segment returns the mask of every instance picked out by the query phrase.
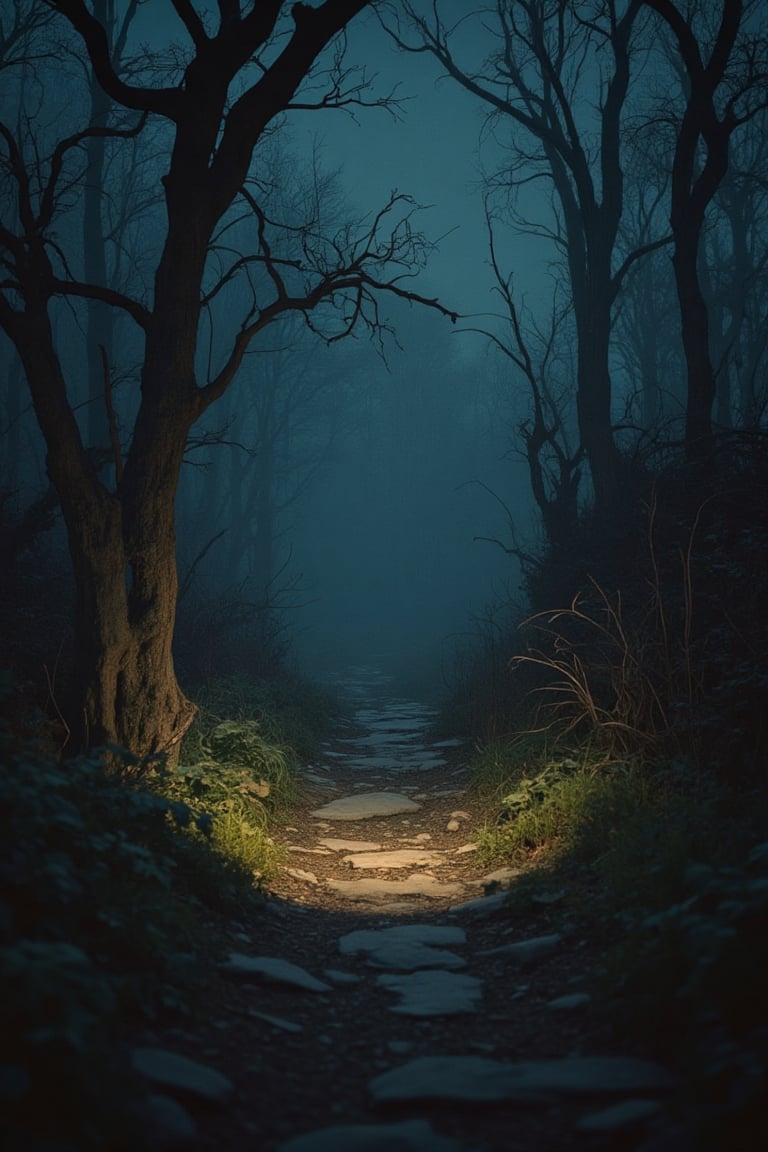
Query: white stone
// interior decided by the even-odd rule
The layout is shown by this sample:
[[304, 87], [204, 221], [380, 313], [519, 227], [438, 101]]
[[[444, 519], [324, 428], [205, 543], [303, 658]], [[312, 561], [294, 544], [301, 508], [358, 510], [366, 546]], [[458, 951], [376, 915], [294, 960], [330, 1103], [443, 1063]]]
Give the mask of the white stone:
[[301, 967], [283, 959], [271, 957], [252, 957], [237, 953], [230, 953], [226, 962], [219, 965], [220, 970], [230, 975], [262, 982], [289, 986], [308, 991], [325, 992], [331, 990], [330, 986], [318, 980]]
[[375, 1104], [392, 1104], [409, 1101], [433, 1101], [448, 1100], [480, 1103], [499, 1101], [547, 1101], [559, 1094], [622, 1094], [671, 1088], [674, 1082], [667, 1070], [654, 1062], [633, 1058], [576, 1057], [525, 1062], [503, 1062], [477, 1056], [422, 1057], [377, 1076], [368, 1085]]
[[324, 969], [323, 975], [334, 984], [343, 985], [349, 985], [359, 983], [363, 977], [357, 974], [334, 969]]
[[345, 856], [343, 861], [355, 869], [384, 870], [417, 867], [435, 866], [445, 862], [442, 853], [420, 849], [396, 849], [396, 850], [376, 852], [366, 852]]
[[234, 1095], [234, 1086], [228, 1078], [216, 1070], [182, 1055], [161, 1048], [137, 1047], [132, 1050], [131, 1059], [134, 1070], [154, 1084], [172, 1092], [218, 1104], [225, 1104]]
[[502, 955], [519, 964], [525, 964], [542, 959], [554, 951], [562, 939], [560, 934], [554, 933], [507, 944], [482, 951], [479, 955]]
[[298, 1023], [253, 1009], [249, 1009], [247, 1013], [249, 1017], [255, 1018], [260, 1020], [279, 1030], [291, 1033], [300, 1033], [304, 1030], [302, 1025]]
[[482, 917], [494, 914], [507, 902], [508, 896], [506, 892], [502, 891], [489, 896], [471, 900], [461, 904], [451, 906], [449, 911], [456, 913], [469, 913], [476, 917]]
[[375, 877], [347, 881], [334, 879], [327, 880], [327, 886], [350, 900], [388, 900], [394, 897], [406, 895], [420, 895], [432, 898], [453, 897], [462, 891], [462, 885], [458, 883], [442, 883], [427, 874], [414, 874], [403, 880], [388, 880]]
[[460, 822], [456, 819], [450, 819], [446, 825], [446, 831], [451, 832], [456, 832], [460, 830]]
[[582, 1117], [577, 1124], [577, 1128], [582, 1131], [603, 1132], [615, 1131], [632, 1127], [647, 1120], [658, 1112], [661, 1104], [656, 1100], [638, 1099], [629, 1099], [597, 1112], [590, 1113]]
[[468, 886], [483, 887], [490, 885], [495, 885], [504, 888], [509, 888], [511, 880], [515, 879], [521, 875], [521, 870], [508, 867], [502, 867], [491, 872], [480, 879], [467, 881]]
[[463, 1146], [457, 1140], [437, 1134], [427, 1120], [415, 1119], [387, 1125], [340, 1125], [302, 1134], [278, 1145], [276, 1152], [463, 1152]]
[[466, 940], [466, 932], [458, 927], [415, 923], [379, 929], [361, 929], [345, 934], [339, 941], [340, 952], [344, 955], [352, 955], [376, 950], [382, 943], [394, 941], [433, 946], [464, 944]]
[[361, 840], [351, 840], [327, 837], [319, 840], [319, 843], [333, 852], [345, 851], [352, 852], [365, 852], [381, 850], [383, 846], [381, 843]]
[[331, 820], [359, 820], [393, 815], [420, 810], [421, 805], [403, 795], [387, 792], [373, 792], [369, 794], [343, 797], [333, 801], [312, 813], [313, 817]]
[[591, 1001], [591, 996], [587, 993], [575, 993], [563, 995], [547, 1002], [547, 1007], [558, 1010], [565, 1010], [578, 1008], [588, 1005]]
[[401, 1002], [389, 1010], [395, 1013], [419, 1017], [425, 1017], [462, 1014], [475, 1010], [482, 996], [482, 984], [480, 980], [469, 975], [429, 969], [418, 971], [410, 974], [384, 973], [377, 977], [377, 984], [389, 991], [397, 993], [402, 997]]
[[475, 852], [478, 850], [479, 846], [477, 843], [467, 843], [454, 850], [456, 854], [463, 854]]
[[316, 875], [310, 871], [296, 868], [286, 868], [285, 870], [286, 874], [292, 877], [303, 881], [314, 886], [318, 884], [318, 880]]
[[433, 947], [427, 944], [401, 939], [390, 939], [381, 941], [364, 950], [368, 952], [367, 967], [399, 971], [415, 971], [419, 969], [457, 969], [466, 966], [466, 959], [446, 949]]

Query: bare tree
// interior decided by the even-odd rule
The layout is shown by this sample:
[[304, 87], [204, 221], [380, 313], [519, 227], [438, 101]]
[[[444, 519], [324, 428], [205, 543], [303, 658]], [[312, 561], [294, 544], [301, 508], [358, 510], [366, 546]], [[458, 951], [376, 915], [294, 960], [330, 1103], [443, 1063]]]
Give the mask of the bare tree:
[[713, 15], [711, 5], [679, 5], [670, 0], [643, 0], [643, 4], [657, 13], [674, 35], [684, 70], [686, 101], [675, 144], [671, 183], [670, 222], [674, 240], [673, 260], [687, 369], [686, 454], [690, 461], [706, 462], [712, 458], [712, 411], [717, 382], [710, 346], [710, 318], [699, 270], [700, 247], [708, 210], [729, 169], [731, 139], [736, 131], [765, 107], [768, 84], [768, 45], [763, 8], [737, 0], [722, 0], [711, 31], [706, 24]]
[[[567, 389], [557, 388], [555, 381], [562, 368], [557, 365], [557, 338], [564, 321], [564, 309], [558, 304], [557, 286], [553, 294], [549, 323], [545, 330], [540, 330], [531, 318], [526, 326], [515, 296], [511, 275], [503, 271], [499, 262], [492, 215], [486, 203], [486, 214], [492, 267], [496, 281], [496, 290], [503, 303], [508, 332], [502, 335], [483, 329], [465, 329], [484, 333], [514, 367], [527, 385], [530, 398], [530, 415], [519, 424], [518, 434], [523, 447], [532, 493], [540, 514], [547, 541], [553, 550], [561, 550], [573, 541], [578, 521], [578, 501], [584, 453], [583, 447], [572, 448], [567, 428]], [[519, 548], [510, 550], [527, 561]]]
[[[246, 184], [256, 147], [281, 114], [292, 107], [315, 108], [366, 102], [365, 92], [355, 80], [347, 87], [338, 53], [326, 67], [326, 49], [366, 4], [366, 0], [328, 0], [314, 7], [272, 1], [246, 6], [223, 0], [203, 15], [192, 3], [174, 0], [174, 9], [190, 45], [171, 83], [128, 83], [114, 70], [106, 28], [84, 0], [48, 0], [49, 6], [81, 36], [96, 79], [114, 105], [136, 113], [136, 122], [123, 128], [87, 126], [60, 140], [50, 154], [24, 148], [9, 125], [0, 123], [0, 139], [9, 192], [0, 222], [0, 324], [17, 347], [47, 448], [48, 471], [61, 499], [76, 583], [76, 671], [70, 721], [74, 746], [119, 742], [140, 756], [163, 752], [173, 759], [195, 712], [177, 683], [171, 651], [177, 593], [174, 526], [175, 494], [190, 427], [229, 387], [255, 334], [286, 312], [296, 312], [336, 340], [360, 324], [379, 329], [377, 298], [382, 291], [441, 307], [408, 290], [402, 279], [424, 260], [427, 245], [412, 223], [412, 204], [396, 194], [370, 219], [323, 236], [309, 220], [301, 235], [301, 257], [284, 262], [272, 253], [276, 227]], [[114, 142], [136, 137], [149, 116], [168, 123], [173, 138], [162, 183], [166, 214], [150, 300], [136, 298], [103, 284], [78, 280], [54, 230], [62, 196], [83, 187], [76, 156], [91, 137], [104, 135]], [[76, 419], [54, 321], [57, 300], [99, 300], [131, 318], [143, 339], [140, 392], [127, 451], [113, 435], [116, 483], [112, 487], [95, 471]], [[199, 361], [201, 321], [206, 305], [220, 291], [231, 306], [247, 301], [229, 341], [202, 377]], [[251, 249], [235, 253], [213, 282], [208, 250], [229, 212], [249, 215]], [[243, 287], [239, 296], [230, 291], [238, 278]]]
[[616, 261], [616, 242], [623, 209], [622, 112], [629, 88], [631, 62], [630, 37], [640, 6], [639, 0], [591, 0], [585, 3], [562, 0], [498, 0], [481, 14], [485, 31], [493, 37], [493, 46], [484, 63], [462, 63], [465, 20], [451, 28], [441, 16], [438, 1], [428, 6], [411, 3], [386, 5], [388, 31], [403, 50], [431, 53], [448, 76], [490, 108], [496, 132], [507, 125], [512, 133], [511, 161], [493, 181], [515, 192], [537, 180], [545, 180], [553, 189], [554, 228], [537, 227], [564, 253], [567, 264], [577, 335], [577, 405], [580, 436], [589, 464], [598, 512], [615, 512], [620, 496], [620, 467], [612, 433], [610, 347], [612, 309], [627, 270], [642, 255], [665, 241], [660, 237]]

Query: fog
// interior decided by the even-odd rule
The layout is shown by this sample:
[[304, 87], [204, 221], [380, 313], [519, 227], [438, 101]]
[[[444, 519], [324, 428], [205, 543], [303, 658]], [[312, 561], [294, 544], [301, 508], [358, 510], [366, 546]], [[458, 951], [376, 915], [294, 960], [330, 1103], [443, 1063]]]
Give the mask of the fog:
[[[455, 652], [471, 640], [487, 606], [521, 600], [519, 563], [503, 547], [511, 545], [508, 511], [523, 539], [535, 530], [526, 472], [514, 442], [514, 427], [526, 406], [510, 374], [471, 328], [493, 324], [498, 307], [489, 261], [478, 143], [485, 117], [477, 103], [450, 84], [428, 60], [398, 52], [373, 14], [358, 19], [348, 34], [348, 59], [365, 72], [375, 95], [395, 94], [392, 107], [289, 113], [283, 143], [294, 164], [316, 165], [331, 181], [336, 214], [350, 220], [370, 220], [395, 192], [414, 198], [413, 227], [423, 232], [431, 248], [425, 264], [404, 285], [461, 314], [455, 324], [422, 306], [382, 303], [382, 316], [392, 330], [380, 341], [361, 334], [328, 350], [304, 330], [292, 334], [332, 379], [309, 404], [320, 411], [314, 445], [281, 445], [298, 496], [284, 476], [277, 504], [269, 599], [288, 624], [297, 661], [314, 674], [349, 663], [372, 661], [400, 676], [441, 683], [450, 676]], [[199, 476], [182, 477], [180, 512], [182, 562], [205, 545], [199, 502], [215, 503], [200, 491]], [[239, 579], [253, 595], [253, 566], [221, 563], [224, 536], [195, 571], [211, 588]], [[247, 390], [260, 388], [258, 368], [247, 384], [235, 383], [232, 413], [248, 405]], [[524, 280], [529, 291], [541, 285], [542, 272], [528, 261]], [[227, 330], [225, 310], [218, 311], [213, 328]], [[203, 427], [222, 427], [218, 410]], [[208, 538], [218, 526], [203, 517]], [[289, 375], [279, 383], [284, 392], [292, 387]], [[194, 462], [214, 467], [210, 454]], [[528, 240], [520, 238], [520, 254], [528, 251]]]
[[[617, 174], [599, 166], [600, 111], [595, 96], [611, 81], [598, 30], [575, 20], [568, 33], [575, 49], [560, 60], [568, 100], [548, 113], [569, 119], [579, 148], [562, 148], [554, 168], [540, 138], [508, 113], [489, 119], [489, 105], [447, 77], [429, 53], [398, 50], [373, 10], [353, 19], [344, 37], [321, 55], [315, 76], [259, 138], [246, 184], [222, 209], [199, 271], [203, 306], [191, 377], [218, 397], [192, 414], [176, 504], [181, 609], [187, 624], [212, 613], [216, 627], [237, 629], [248, 609], [260, 616], [265, 644], [276, 640], [313, 673], [344, 662], [379, 661], [401, 674], [446, 677], [455, 652], [488, 613], [523, 598], [517, 553], [548, 543], [566, 547], [590, 501], [608, 508], [619, 483], [616, 449], [639, 470], [657, 468], [656, 444], [679, 444], [686, 434], [686, 360], [665, 228], [674, 118], [654, 119], [671, 81], [668, 50], [654, 39], [651, 15], [638, 16], [632, 78], [616, 137]], [[92, 140], [64, 150], [64, 186], [53, 201], [51, 253], [62, 281], [50, 308], [70, 405], [86, 446], [113, 487], [132, 449], [143, 393], [145, 314], [123, 305], [128, 297], [149, 309], [166, 234], [165, 176], [172, 162], [173, 116], [153, 113], [138, 134], [134, 115], [114, 104], [116, 132], [99, 154]], [[723, 428], [762, 420], [761, 183], [733, 183], [703, 237], [718, 420]], [[32, 167], [101, 111], [77, 35], [57, 18], [28, 34], [61, 46], [56, 85], [45, 83], [50, 60], [44, 53], [33, 84], [24, 69], [6, 69], [3, 94], [13, 115], [27, 106], [34, 131], [23, 143]], [[45, 451], [11, 340], [3, 335], [5, 460], [2, 483], [22, 507], [47, 487]], [[179, 84], [194, 45], [170, 0], [138, 5], [123, 51], [137, 82]], [[449, 1], [439, 11], [459, 28], [452, 42], [468, 75], [490, 74], [487, 90], [500, 92], [488, 15]], [[305, 307], [301, 303], [322, 278], [344, 263], [368, 276], [356, 299], [348, 284]], [[744, 171], [761, 166], [760, 133], [746, 134], [735, 145]], [[240, 335], [258, 313], [271, 320], [257, 325], [230, 382], [228, 362]], [[267, 66], [292, 32], [288, 6], [259, 67]], [[107, 306], [67, 280], [81, 277], [123, 295]], [[259, 73], [250, 62], [228, 92], [231, 104]], [[517, 86], [541, 81], [527, 45]], [[214, 13], [200, 9], [201, 28], [216, 32]], [[606, 264], [584, 254], [605, 245], [611, 250]], [[300, 305], [270, 311], [275, 293]], [[377, 8], [394, 28], [398, 5]], [[6, 198], [13, 216], [13, 179], [7, 174]], [[567, 167], [580, 154], [588, 174]], [[516, 107], [535, 107], [536, 94]]]

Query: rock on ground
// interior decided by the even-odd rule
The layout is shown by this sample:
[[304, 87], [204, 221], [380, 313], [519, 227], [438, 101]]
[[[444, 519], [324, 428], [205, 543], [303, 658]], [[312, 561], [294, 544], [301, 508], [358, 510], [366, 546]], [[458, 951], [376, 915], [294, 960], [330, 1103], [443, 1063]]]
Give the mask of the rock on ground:
[[351, 821], [414, 812], [420, 809], [421, 805], [400, 794], [388, 792], [372, 792], [370, 793], [344, 797], [335, 800], [312, 812], [313, 817], [323, 820], [334, 820]]

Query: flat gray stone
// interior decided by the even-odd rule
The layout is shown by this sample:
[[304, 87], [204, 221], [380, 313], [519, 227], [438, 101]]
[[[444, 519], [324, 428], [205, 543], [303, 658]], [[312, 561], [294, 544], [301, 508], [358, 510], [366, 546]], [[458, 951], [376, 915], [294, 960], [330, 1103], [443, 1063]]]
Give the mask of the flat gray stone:
[[383, 870], [417, 867], [435, 866], [445, 862], [443, 854], [438, 852], [414, 848], [375, 852], [367, 851], [346, 856], [342, 859], [354, 869]]
[[437, 1134], [427, 1120], [420, 1119], [403, 1121], [395, 1124], [367, 1125], [341, 1125], [302, 1134], [278, 1145], [276, 1152], [463, 1152], [464, 1146], [454, 1139]]
[[591, 1113], [582, 1117], [577, 1124], [577, 1128], [582, 1131], [601, 1132], [611, 1132], [633, 1127], [644, 1122], [657, 1114], [661, 1106], [659, 1101], [644, 1099], [629, 1099], [597, 1112]]
[[368, 954], [367, 967], [399, 971], [414, 971], [425, 968], [454, 969], [464, 967], [466, 963], [465, 958], [436, 945], [449, 944], [462, 944], [466, 942], [466, 934], [461, 928], [419, 924], [409, 924], [379, 930], [371, 929], [361, 929], [348, 934], [339, 940], [340, 952], [345, 955]]
[[196, 1122], [179, 1101], [163, 1094], [155, 1093], [147, 1095], [144, 1118], [146, 1146], [161, 1152], [172, 1152], [189, 1147], [197, 1141], [198, 1133]]
[[340, 952], [344, 955], [352, 955], [376, 950], [383, 942], [399, 941], [417, 944], [437, 946], [462, 944], [466, 943], [466, 932], [459, 927], [424, 924], [415, 924], [399, 925], [382, 929], [362, 929], [351, 932], [340, 938], [339, 943]]
[[421, 1057], [375, 1077], [368, 1085], [375, 1104], [394, 1104], [409, 1101], [457, 1101], [465, 1103], [522, 1102], [547, 1101], [558, 1095], [621, 1094], [669, 1089], [675, 1082], [667, 1070], [654, 1062], [624, 1057], [580, 1057], [524, 1062], [502, 1062], [479, 1056]]
[[333, 984], [342, 985], [346, 985], [357, 984], [362, 980], [362, 976], [357, 974], [335, 969], [324, 969], [323, 973]]
[[567, 994], [551, 1000], [547, 1002], [547, 1007], [557, 1010], [566, 1010], [579, 1008], [588, 1005], [592, 999], [590, 993], [577, 993]]
[[502, 867], [491, 872], [479, 879], [473, 880], [467, 882], [470, 887], [478, 887], [495, 886], [504, 889], [509, 888], [512, 881], [521, 875], [521, 870], [516, 868], [506, 867]]
[[182, 1096], [222, 1105], [229, 1101], [234, 1093], [234, 1086], [228, 1078], [213, 1068], [181, 1055], [162, 1048], [138, 1047], [132, 1050], [131, 1060], [134, 1070], [155, 1085]]
[[429, 969], [414, 972], [410, 974], [384, 973], [377, 977], [377, 985], [402, 996], [399, 1004], [390, 1009], [394, 1013], [418, 1017], [426, 1017], [462, 1014], [474, 1011], [478, 1006], [482, 996], [482, 983], [477, 978], [467, 975]]
[[238, 953], [230, 953], [226, 962], [219, 965], [220, 970], [227, 974], [244, 979], [296, 988], [302, 990], [318, 992], [326, 992], [331, 990], [331, 986], [317, 979], [300, 966], [279, 958], [269, 957], [253, 957]]
[[412, 972], [423, 969], [434, 969], [455, 970], [466, 966], [466, 958], [446, 949], [432, 947], [428, 945], [398, 941], [390, 941], [379, 946], [375, 951], [370, 953], [366, 961], [368, 967], [398, 972]]
[[387, 880], [374, 877], [348, 881], [333, 879], [327, 880], [327, 886], [346, 898], [355, 901], [372, 901], [389, 900], [395, 897], [404, 895], [425, 896], [429, 898], [438, 898], [456, 896], [464, 889], [460, 883], [443, 883], [428, 875], [414, 875], [402, 880]]
[[326, 837], [319, 840], [319, 843], [333, 852], [345, 851], [350, 852], [370, 852], [382, 850], [383, 845], [379, 842], [374, 842], [362, 840], [350, 840], [339, 838]]
[[268, 1024], [272, 1027], [278, 1030], [296, 1034], [303, 1032], [303, 1025], [289, 1020], [259, 1011], [249, 1008], [247, 1016], [258, 1019]]
[[303, 869], [293, 868], [286, 868], [285, 873], [294, 878], [305, 882], [313, 886], [318, 885], [318, 879], [315, 873]]
[[555, 951], [562, 939], [560, 934], [555, 933], [503, 945], [494, 948], [481, 951], [479, 955], [503, 955], [515, 963], [523, 965], [539, 960]]
[[507, 903], [508, 895], [504, 890], [488, 896], [478, 898], [459, 904], [450, 906], [449, 911], [455, 913], [467, 913], [479, 918], [495, 914]]
[[390, 816], [419, 810], [421, 805], [403, 795], [389, 792], [372, 792], [364, 794], [339, 798], [312, 812], [313, 817], [323, 819], [348, 821]]

